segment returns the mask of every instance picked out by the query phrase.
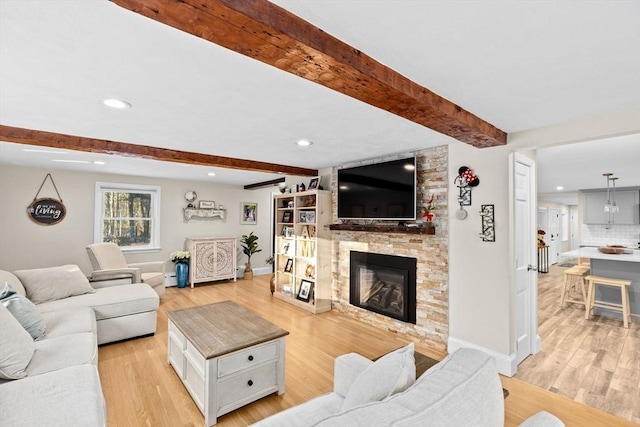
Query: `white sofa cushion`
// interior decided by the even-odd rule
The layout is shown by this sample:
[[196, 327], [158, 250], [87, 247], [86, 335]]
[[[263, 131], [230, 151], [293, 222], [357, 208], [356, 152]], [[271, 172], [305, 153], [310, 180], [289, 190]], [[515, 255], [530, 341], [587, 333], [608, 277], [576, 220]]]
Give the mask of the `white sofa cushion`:
[[45, 322], [47, 331], [47, 338], [52, 338], [77, 333], [86, 332], [97, 333], [96, 319], [93, 309], [86, 307], [74, 307], [41, 313]]
[[0, 414], [2, 414], [1, 424], [14, 427], [27, 427], [40, 426], [55, 427], [88, 426], [101, 427], [106, 425], [106, 410], [97, 369], [94, 365], [79, 365], [7, 383], [0, 385]]
[[341, 412], [346, 411], [354, 407], [371, 402], [380, 401], [394, 394], [405, 390], [413, 384], [415, 380], [415, 369], [414, 344], [411, 343], [406, 346], [385, 355], [368, 367], [358, 376], [345, 397], [341, 410]]
[[32, 338], [29, 334], [8, 310], [4, 305], [0, 304], [0, 379], [10, 380], [23, 378], [27, 375], [25, 370], [31, 359], [35, 350], [35, 344]]
[[257, 427], [290, 427], [313, 426], [339, 412], [344, 399], [336, 393], [327, 393], [285, 410], [264, 419], [251, 425]]
[[422, 420], [430, 420], [432, 426], [451, 426], [504, 425], [504, 397], [494, 358], [481, 351], [463, 348], [451, 354], [423, 374], [409, 391], [392, 396], [388, 401], [402, 406], [414, 412], [413, 416], [398, 420], [394, 426], [414, 426]]
[[[387, 402], [371, 402], [360, 406], [352, 408], [345, 412], [342, 412], [327, 419], [317, 424], [317, 427], [380, 427], [395, 426], [394, 422], [405, 417], [411, 416], [412, 412], [402, 406]], [[413, 427], [426, 425], [431, 427], [432, 423], [425, 422], [414, 424]], [[456, 426], [451, 424], [446, 427]]]
[[147, 284], [131, 284], [97, 289], [95, 293], [80, 295], [71, 298], [43, 303], [38, 305], [38, 309], [44, 313], [65, 308], [76, 307], [88, 307], [93, 308], [97, 321], [157, 310], [159, 305], [159, 298], [157, 293]]
[[95, 290], [91, 287], [87, 278], [81, 271], [77, 265], [64, 265], [55, 267], [37, 269], [21, 270], [15, 271], [14, 273], [22, 283], [26, 290], [28, 298], [35, 304], [67, 298], [72, 296], [95, 292]]
[[44, 338], [46, 327], [45, 322], [41, 314], [33, 303], [24, 296], [17, 294], [11, 285], [6, 281], [4, 287], [0, 292], [0, 303], [5, 306], [31, 336], [36, 341]]
[[85, 364], [90, 364], [97, 365], [98, 354], [97, 345], [97, 338], [95, 334], [90, 332], [85, 332], [44, 339], [35, 343], [35, 351], [31, 360], [26, 369], [27, 376], [33, 376], [73, 366]]

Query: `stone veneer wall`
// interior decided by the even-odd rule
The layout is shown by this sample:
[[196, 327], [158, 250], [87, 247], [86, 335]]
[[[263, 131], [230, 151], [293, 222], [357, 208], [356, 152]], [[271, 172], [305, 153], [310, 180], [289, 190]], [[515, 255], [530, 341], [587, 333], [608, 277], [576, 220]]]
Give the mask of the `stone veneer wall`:
[[[404, 335], [436, 350], [445, 352], [447, 347], [448, 331], [448, 221], [447, 216], [448, 168], [448, 146], [441, 146], [430, 149], [377, 159], [365, 163], [372, 163], [408, 157], [413, 155], [417, 157], [417, 181], [418, 219], [422, 214], [422, 206], [426, 204], [430, 194], [434, 194], [436, 235], [393, 233], [378, 233], [347, 231], [332, 231], [332, 308], [344, 314], [375, 326]], [[349, 300], [349, 263], [351, 250], [411, 257], [417, 258], [417, 321], [415, 325], [406, 323], [350, 305]], [[332, 185], [333, 222], [337, 223], [337, 202], [336, 198], [337, 168], [333, 168]], [[362, 162], [351, 166], [366, 164]]]

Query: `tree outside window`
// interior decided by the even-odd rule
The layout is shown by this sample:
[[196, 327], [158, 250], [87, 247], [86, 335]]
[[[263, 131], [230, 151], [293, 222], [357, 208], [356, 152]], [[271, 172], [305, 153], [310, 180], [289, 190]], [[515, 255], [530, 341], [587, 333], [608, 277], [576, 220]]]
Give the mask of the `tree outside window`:
[[126, 184], [96, 183], [96, 221], [95, 242], [114, 242], [124, 250], [159, 249], [158, 229], [159, 225], [159, 207], [160, 188], [153, 186], [139, 186]]

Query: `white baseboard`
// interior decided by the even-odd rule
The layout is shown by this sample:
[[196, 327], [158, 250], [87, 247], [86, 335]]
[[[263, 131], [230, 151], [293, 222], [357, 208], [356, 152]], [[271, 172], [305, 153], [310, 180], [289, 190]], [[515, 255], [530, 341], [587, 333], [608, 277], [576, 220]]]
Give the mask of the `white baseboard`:
[[509, 355], [502, 354], [481, 346], [462, 340], [450, 337], [448, 339], [448, 348], [447, 350], [450, 354], [461, 348], [471, 348], [482, 351], [494, 357], [497, 367], [499, 373], [506, 376], [511, 377], [516, 373], [517, 369], [515, 352]]
[[[264, 266], [266, 267], [253, 268], [253, 271], [254, 275], [264, 275], [271, 274], [273, 273], [272, 268], [273, 267], [268, 266]], [[237, 278], [242, 278], [244, 273], [244, 265], [237, 267]]]

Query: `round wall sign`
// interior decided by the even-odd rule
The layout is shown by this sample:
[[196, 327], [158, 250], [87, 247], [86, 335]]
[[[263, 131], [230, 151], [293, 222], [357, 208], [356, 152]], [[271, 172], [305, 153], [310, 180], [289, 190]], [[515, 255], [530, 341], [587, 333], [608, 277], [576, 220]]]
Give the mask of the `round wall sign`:
[[35, 199], [28, 207], [27, 212], [30, 218], [35, 222], [44, 225], [53, 225], [63, 220], [66, 214], [66, 209], [62, 201], [50, 198]]

